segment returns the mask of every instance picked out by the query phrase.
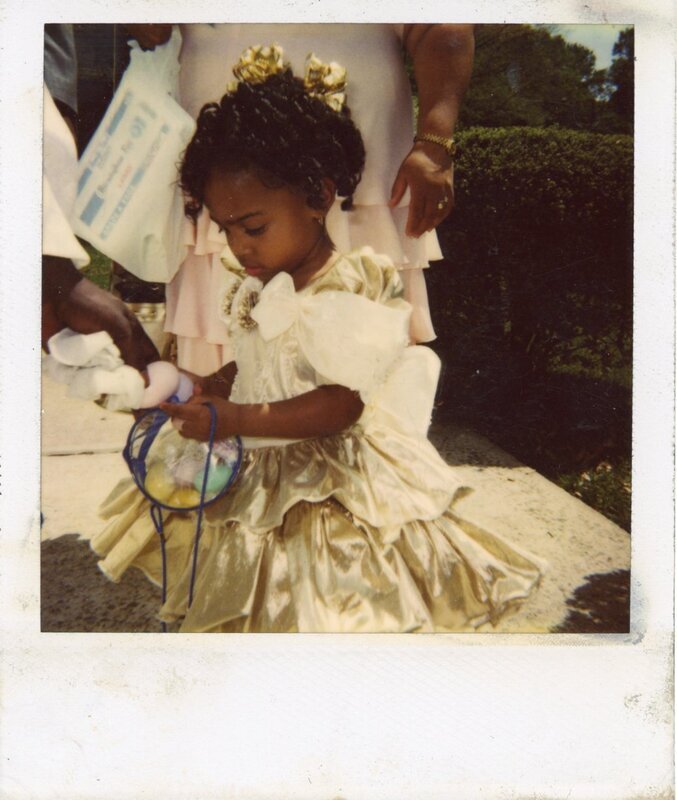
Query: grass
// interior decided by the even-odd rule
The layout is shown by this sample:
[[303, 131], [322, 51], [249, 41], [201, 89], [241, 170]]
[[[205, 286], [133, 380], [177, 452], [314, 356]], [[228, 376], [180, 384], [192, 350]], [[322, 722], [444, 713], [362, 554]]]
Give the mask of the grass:
[[89, 264], [81, 270], [82, 274], [94, 283], [104, 289], [108, 290], [111, 284], [112, 270], [112, 260], [102, 254], [87, 242], [81, 242], [91, 259]]
[[614, 464], [603, 460], [595, 467], [579, 473], [571, 473], [558, 476], [557, 484], [594, 508], [600, 509], [610, 519], [625, 529], [629, 529], [631, 506], [631, 463], [629, 458], [618, 458]]

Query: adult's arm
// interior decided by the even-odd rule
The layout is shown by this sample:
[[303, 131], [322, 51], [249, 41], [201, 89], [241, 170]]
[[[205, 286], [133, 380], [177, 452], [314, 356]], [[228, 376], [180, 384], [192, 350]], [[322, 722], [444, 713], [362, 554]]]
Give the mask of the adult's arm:
[[83, 335], [104, 330], [108, 332], [119, 349], [124, 362], [142, 371], [150, 362], [160, 359], [157, 350], [136, 317], [122, 301], [81, 275], [69, 259], [44, 254], [42, 258], [42, 341], [44, 347], [51, 336], [66, 326]]
[[149, 362], [159, 358], [156, 349], [136, 318], [123, 302], [82, 276], [75, 265], [84, 266], [90, 259], [74, 234], [70, 221], [77, 188], [77, 159], [74, 139], [62, 116], [57, 109], [49, 92], [44, 90], [44, 138], [42, 273], [42, 342], [44, 347], [52, 335], [67, 326], [79, 333], [91, 333], [104, 330], [109, 333], [118, 347], [125, 362], [139, 369], [144, 369]]
[[[407, 24], [404, 29], [404, 45], [412, 60], [418, 90], [419, 110], [417, 133], [452, 138], [458, 118], [462, 100], [470, 80], [474, 56], [474, 41], [473, 24], [426, 24]], [[393, 186], [391, 205], [397, 205], [409, 187], [411, 198], [406, 234], [417, 237], [434, 228], [452, 211], [454, 202], [453, 175], [453, 161], [441, 145], [430, 142], [416, 142], [402, 163]]]
[[171, 36], [172, 28], [172, 24], [124, 24], [124, 28], [128, 31], [129, 35], [138, 41], [142, 49], [147, 50], [152, 50], [156, 47], [166, 43]]

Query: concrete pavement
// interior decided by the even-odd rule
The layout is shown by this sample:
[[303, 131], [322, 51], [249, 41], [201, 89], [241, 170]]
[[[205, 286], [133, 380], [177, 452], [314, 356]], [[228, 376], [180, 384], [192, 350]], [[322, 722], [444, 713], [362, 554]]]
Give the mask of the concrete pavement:
[[[445, 458], [475, 490], [460, 501], [459, 511], [470, 520], [493, 531], [548, 562], [548, 570], [537, 592], [518, 613], [485, 630], [500, 632], [544, 632], [558, 630], [621, 632], [627, 630], [630, 535], [615, 524], [471, 431], [433, 424], [430, 436]], [[65, 387], [46, 378], [43, 382], [42, 448], [43, 630], [158, 630], [151, 619], [150, 627], [129, 615], [129, 608], [150, 608], [155, 601], [155, 588], [144, 586], [138, 573], [113, 586], [101, 574], [99, 582], [90, 576], [96, 560], [84, 541], [102, 526], [96, 508], [117, 481], [128, 474], [120, 453], [134, 418], [129, 414], [109, 412], [97, 404], [68, 398]], [[59, 602], [67, 581], [70, 603]], [[54, 554], [68, 543], [68, 551], [55, 560]], [[57, 544], [50, 542], [68, 534], [78, 534]], [[100, 598], [92, 597], [92, 591], [100, 585]], [[78, 609], [87, 608], [87, 620]], [[77, 577], [87, 572], [87, 580]], [[98, 601], [101, 614], [95, 613]]]

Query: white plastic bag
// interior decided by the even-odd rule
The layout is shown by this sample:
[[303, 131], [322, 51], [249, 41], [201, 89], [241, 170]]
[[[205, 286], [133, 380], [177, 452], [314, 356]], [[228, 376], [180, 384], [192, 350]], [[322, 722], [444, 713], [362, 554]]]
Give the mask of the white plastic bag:
[[78, 191], [74, 214], [74, 232], [143, 280], [166, 282], [173, 277], [185, 255], [181, 240], [182, 218], [182, 197], [177, 185], [179, 160], [195, 129], [195, 120], [176, 102], [181, 38], [176, 25], [168, 42], [152, 51], [143, 51], [135, 41], [131, 43], [130, 63], [103, 119], [79, 161]]

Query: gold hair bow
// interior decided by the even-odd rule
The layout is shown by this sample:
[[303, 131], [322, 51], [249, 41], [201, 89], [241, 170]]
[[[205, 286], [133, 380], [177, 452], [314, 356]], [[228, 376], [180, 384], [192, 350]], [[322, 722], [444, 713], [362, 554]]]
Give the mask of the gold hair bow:
[[306, 57], [304, 84], [309, 94], [316, 97], [324, 102], [336, 111], [341, 111], [346, 101], [345, 91], [346, 87], [346, 69], [336, 62], [322, 63], [312, 52]]
[[[238, 62], [233, 68], [233, 73], [238, 81], [257, 84], [282, 71], [287, 67], [283, 59], [283, 49], [277, 44], [266, 47], [259, 45], [247, 48], [242, 54]], [[229, 91], [237, 86], [237, 81], [229, 86]]]
[[[346, 72], [345, 68], [335, 62], [327, 64], [320, 60], [311, 52], [306, 58], [304, 84], [306, 90], [310, 95], [319, 99], [336, 111], [340, 111], [345, 104]], [[280, 73], [289, 66], [284, 60], [283, 48], [279, 45], [275, 44], [266, 47], [259, 45], [253, 46], [246, 49], [233, 69], [237, 81], [230, 83], [227, 88], [231, 92], [235, 90], [238, 82], [257, 84], [276, 74]]]

